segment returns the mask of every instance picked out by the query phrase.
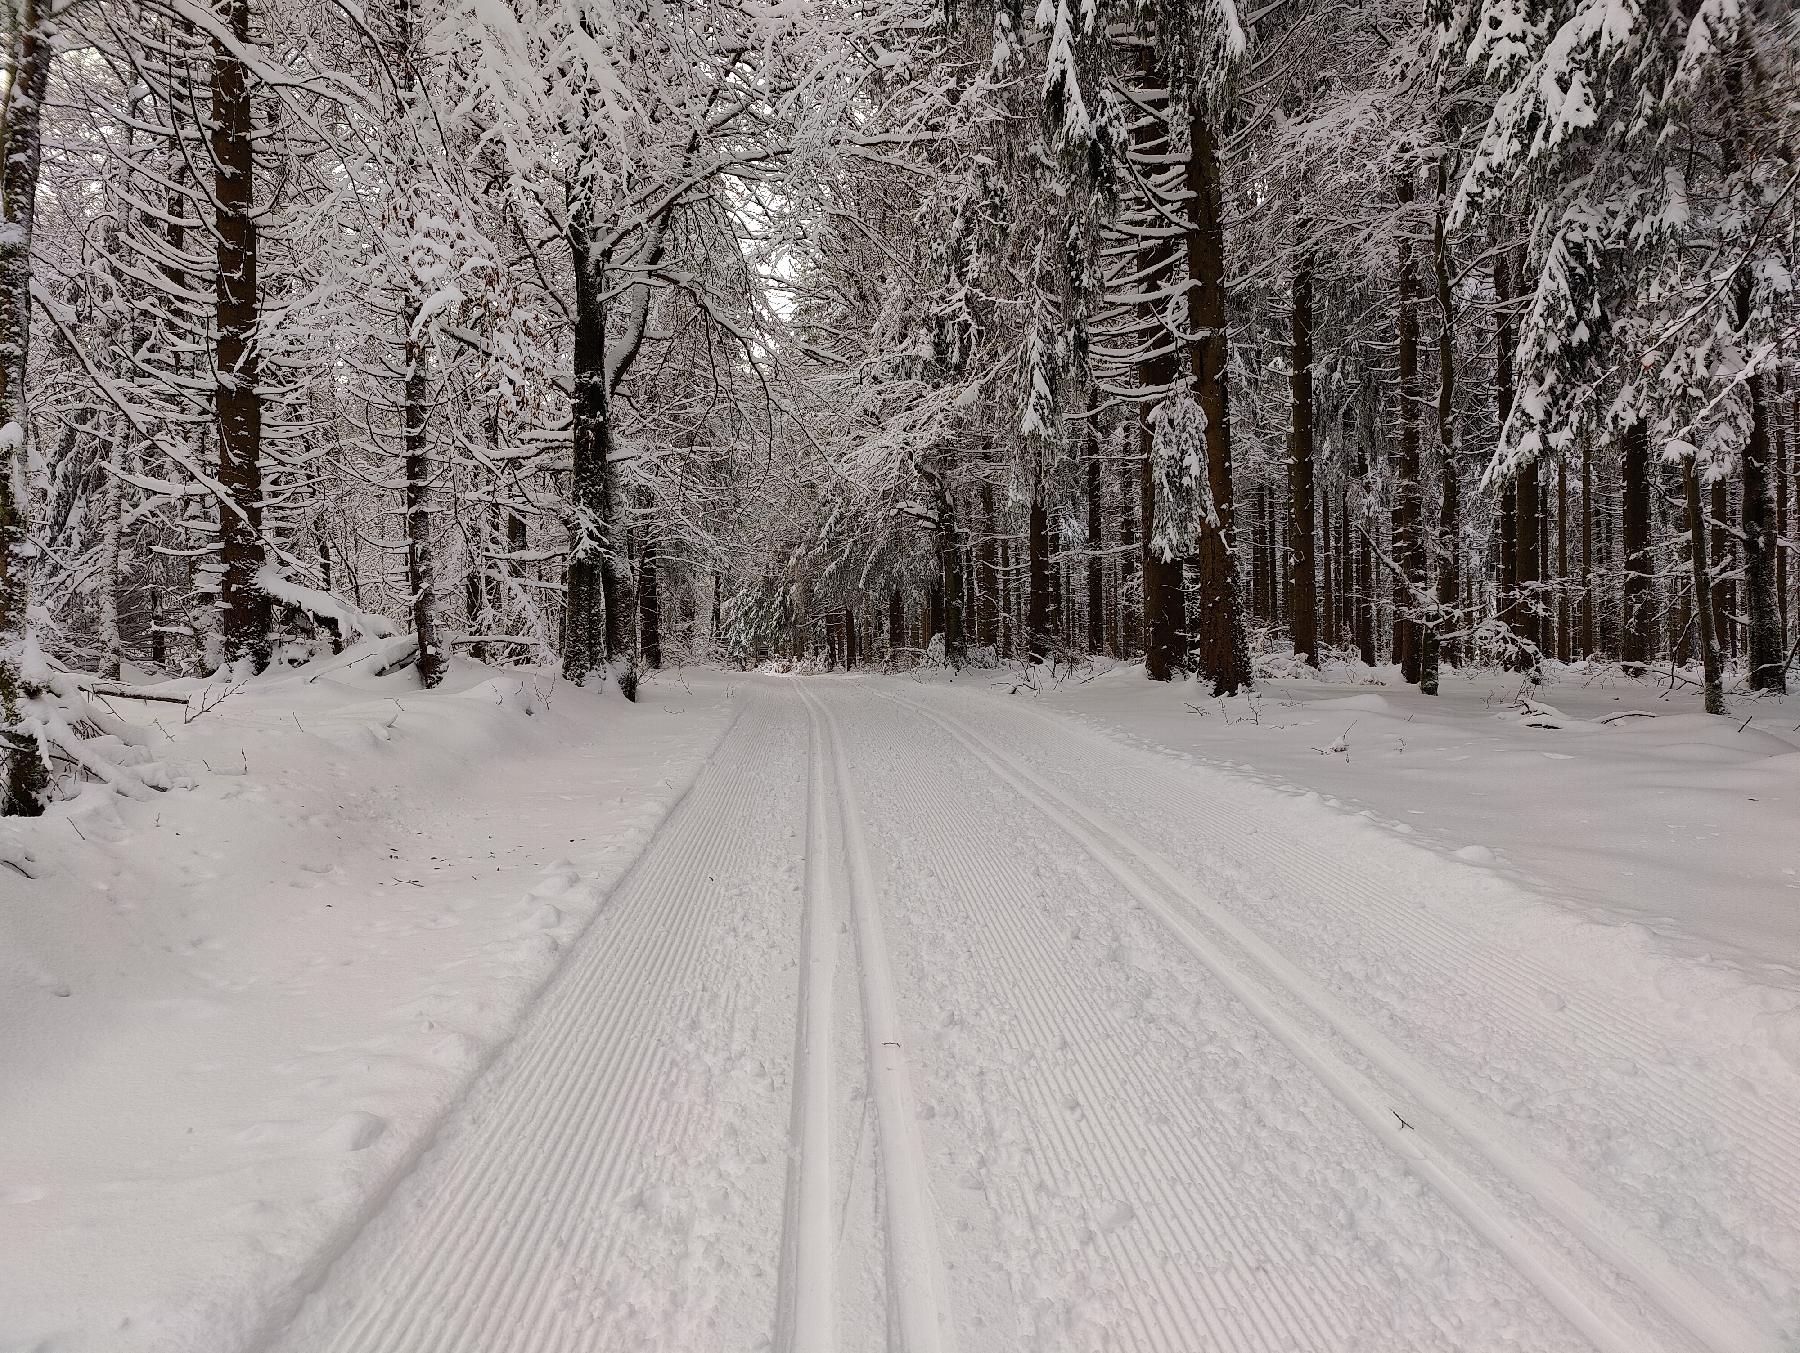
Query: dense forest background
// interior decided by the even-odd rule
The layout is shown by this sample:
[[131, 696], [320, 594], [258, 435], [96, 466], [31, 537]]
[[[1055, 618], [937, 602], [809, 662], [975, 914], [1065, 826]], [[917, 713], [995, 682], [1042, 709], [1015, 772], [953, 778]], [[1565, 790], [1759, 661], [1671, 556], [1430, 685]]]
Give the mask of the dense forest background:
[[1392, 664], [1429, 693], [1443, 667], [1604, 660], [1724, 694], [1784, 691], [1800, 624], [1794, 517], [1800, 350], [1793, 283], [1800, 215], [1800, 19], [1780, 0], [1282, 0], [1242, 9], [1231, 0], [671, 0], [8, 0], [0, 274], [0, 731], [6, 812], [36, 812], [61, 776], [130, 782], [135, 730], [94, 700], [168, 675], [251, 674], [372, 636], [430, 687], [451, 656], [555, 666], [576, 682], [687, 659], [987, 662], [1109, 653], [1231, 693], [1271, 665]]

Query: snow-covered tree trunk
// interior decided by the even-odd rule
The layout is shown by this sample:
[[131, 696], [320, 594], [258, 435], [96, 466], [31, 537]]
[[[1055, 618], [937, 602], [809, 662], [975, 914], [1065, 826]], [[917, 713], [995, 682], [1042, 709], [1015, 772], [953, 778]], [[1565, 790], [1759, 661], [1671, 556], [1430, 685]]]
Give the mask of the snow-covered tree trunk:
[[214, 167], [215, 239], [217, 248], [215, 366], [215, 411], [219, 440], [218, 479], [227, 496], [219, 511], [222, 572], [219, 596], [220, 633], [226, 662], [247, 661], [257, 671], [267, 666], [271, 651], [271, 605], [257, 578], [264, 564], [262, 444], [263, 418], [259, 333], [258, 220], [254, 197], [255, 132], [249, 70], [239, 53], [250, 46], [250, 0], [228, 0], [222, 14], [232, 42], [214, 38], [210, 141]]
[[26, 700], [36, 693], [29, 665], [29, 572], [33, 555], [27, 523], [29, 500], [26, 473], [27, 416], [25, 398], [31, 294], [31, 253], [41, 152], [41, 116], [52, 53], [52, 39], [38, 0], [8, 0], [6, 34], [11, 81], [0, 126], [0, 316], [0, 815], [33, 815], [40, 812], [49, 776], [34, 736], [23, 725]]
[[[418, 278], [406, 278], [406, 302], [401, 317], [404, 333], [403, 417], [406, 545], [411, 617], [417, 645], [415, 668], [421, 686], [430, 690], [441, 683], [447, 663], [437, 612], [435, 564], [431, 534], [430, 488], [433, 474], [430, 440], [431, 401], [429, 371], [430, 351], [423, 329], [425, 296]], [[397, 0], [393, 58], [400, 116], [409, 115], [418, 87], [414, 35], [415, 0]]]
[[404, 466], [406, 543], [411, 618], [419, 650], [415, 665], [420, 685], [430, 690], [441, 682], [447, 661], [438, 622], [429, 497], [432, 475], [429, 434], [430, 398], [426, 345], [418, 333], [417, 297], [413, 298], [402, 318], [409, 331], [404, 350], [405, 373], [402, 413], [404, 420], [405, 458]]
[[[1741, 521], [1745, 587], [1747, 685], [1750, 689], [1786, 694], [1784, 634], [1779, 608], [1775, 559], [1777, 544], [1775, 503], [1771, 482], [1770, 414], [1762, 371], [1752, 371], [1745, 380], [1749, 411], [1748, 436], [1742, 454], [1742, 494]], [[1748, 269], [1741, 268], [1735, 281], [1737, 317], [1740, 329], [1747, 329], [1751, 318], [1751, 289]]]

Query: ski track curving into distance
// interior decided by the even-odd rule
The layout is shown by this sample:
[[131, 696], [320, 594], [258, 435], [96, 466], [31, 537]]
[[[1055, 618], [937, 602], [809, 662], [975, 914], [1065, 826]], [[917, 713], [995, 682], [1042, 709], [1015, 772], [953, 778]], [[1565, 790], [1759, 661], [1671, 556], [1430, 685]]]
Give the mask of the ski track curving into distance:
[[[1262, 910], [1239, 908], [1245, 885], [1205, 854], [1243, 831], [1209, 779], [1037, 714], [981, 716], [944, 690], [899, 694], [880, 681], [751, 678], [738, 717], [503, 1049], [385, 1204], [328, 1271], [270, 1353], [723, 1353], [762, 1348], [774, 1353], [1296, 1353], [1761, 1353], [1780, 1346], [1758, 1305], [1737, 1305], [1659, 1244], [1583, 1162], [1542, 1149], [1403, 1021], [1379, 1019]], [[1341, 876], [1269, 827], [1267, 874], [1296, 899], [1333, 887], [1355, 899], [1410, 981], [1429, 981], [1433, 963], [1462, 963], [1456, 981], [1493, 983], [1497, 1020], [1555, 973], [1395, 886], [1383, 898], [1377, 858], [1344, 861]], [[1654, 1017], [1576, 1008], [1570, 1018], [1591, 1057], [1641, 1055], [1657, 1036]], [[1782, 1108], [1745, 1097], [1760, 1177], [1784, 1181]], [[1646, 1130], [1692, 1131], [1691, 1086], [1645, 1112]]]
[[[1776, 1353], [1776, 1337], [1733, 1310], [1677, 1267], [1653, 1242], [1637, 1234], [1577, 1181], [1519, 1148], [1480, 1109], [1441, 1085], [1380, 1033], [1341, 1009], [1298, 970], [1155, 852], [1004, 752], [962, 720], [890, 693], [893, 702], [952, 731], [989, 768], [1076, 840], [1186, 946], [1353, 1111], [1599, 1347], [1621, 1353], [1668, 1346], [1672, 1331], [1644, 1319], [1651, 1306], [1688, 1337], [1682, 1344], [1723, 1353]], [[1637, 1300], [1622, 1299], [1616, 1284], [1545, 1239], [1549, 1228], [1521, 1225], [1514, 1207], [1485, 1176], [1492, 1172], [1528, 1197], [1637, 1288]], [[1255, 965], [1240, 964], [1207, 931], [1221, 935]], [[1326, 1027], [1323, 1031], [1291, 1012], [1296, 1003]], [[1411, 1123], [1394, 1113], [1395, 1102], [1408, 1106]], [[1489, 1168], [1470, 1169], [1470, 1154]]]
[[808, 730], [807, 819], [805, 846], [805, 919], [795, 1055], [795, 1081], [782, 1273], [774, 1344], [779, 1353], [833, 1353], [837, 1349], [833, 1299], [836, 1228], [834, 1220], [832, 1041], [836, 940], [830, 848], [826, 754], [819, 720], [811, 717]]
[[869, 1083], [876, 1114], [886, 1225], [888, 1288], [896, 1353], [954, 1353], [956, 1345], [948, 1308], [926, 1164], [919, 1133], [917, 1108], [880, 908], [862, 830], [859, 806], [832, 711], [797, 684], [812, 721], [814, 736], [827, 753], [827, 766], [835, 791], [863, 999]]

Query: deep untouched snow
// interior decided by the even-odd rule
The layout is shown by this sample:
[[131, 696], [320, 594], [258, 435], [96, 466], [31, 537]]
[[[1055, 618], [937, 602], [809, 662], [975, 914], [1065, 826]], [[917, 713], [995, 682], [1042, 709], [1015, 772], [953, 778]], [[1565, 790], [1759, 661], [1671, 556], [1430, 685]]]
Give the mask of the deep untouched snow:
[[[1269, 682], [1254, 705], [1147, 686], [1132, 669], [1012, 693], [1012, 679], [662, 677], [640, 703], [464, 667], [449, 694], [340, 677], [247, 690], [178, 734], [172, 756], [197, 785], [140, 805], [96, 797], [0, 841], [34, 852], [32, 883], [0, 866], [7, 1042], [0, 1060], [0, 1349], [466, 1353], [555, 1350], [1451, 1349], [1780, 1350], [1800, 1342], [1800, 985], [1794, 843], [1800, 744], [1773, 703], [1709, 721], [1637, 684], [1545, 687], [1528, 719], [1469, 682], [1435, 706], [1396, 690]], [[1624, 708], [1663, 717], [1595, 723]]]

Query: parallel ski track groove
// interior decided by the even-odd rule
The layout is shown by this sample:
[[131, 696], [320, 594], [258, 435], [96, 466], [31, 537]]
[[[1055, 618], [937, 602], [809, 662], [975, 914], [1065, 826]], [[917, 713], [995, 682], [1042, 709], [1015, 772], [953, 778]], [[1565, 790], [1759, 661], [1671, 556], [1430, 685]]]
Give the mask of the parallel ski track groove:
[[[1246, 1214], [1244, 1195], [1202, 1140], [1158, 1129], [1151, 1114], [1127, 1117], [1116, 1107], [1121, 1101], [1091, 1046], [1095, 1030], [1123, 1039], [1118, 1017], [1096, 1005], [1101, 993], [1075, 973], [1055, 985], [1054, 1001], [1042, 982], [1024, 976], [1067, 970], [1040, 910], [1005, 905], [1009, 879], [966, 835], [939, 829], [924, 848], [958, 884], [957, 903], [979, 909], [978, 933], [994, 941], [1000, 957], [992, 962], [976, 947], [967, 956], [985, 975], [984, 988], [1008, 993], [1009, 1002], [1036, 1033], [1021, 1039], [1005, 1020], [991, 1025], [1022, 1062], [1060, 1043], [1067, 1051], [1057, 1070], [1065, 1073], [1092, 1128], [1075, 1126], [1044, 1083], [1006, 1072], [1020, 1104], [1034, 1106], [1029, 1154], [1040, 1183], [1050, 1186], [1097, 1174], [1114, 1197], [1143, 1199], [1142, 1179], [1128, 1180], [1120, 1171], [1120, 1152], [1150, 1160], [1157, 1180], [1181, 1179], [1206, 1196], [1207, 1209], [1185, 1207], [1164, 1188], [1161, 1207], [1139, 1206], [1132, 1226], [1097, 1237], [1141, 1289], [1158, 1293], [1159, 1300], [1133, 1313], [1143, 1324], [1143, 1347], [1187, 1350], [1199, 1333], [1223, 1349], [1252, 1350], [1338, 1346], [1348, 1334], [1332, 1303], [1347, 1295], [1351, 1282], [1337, 1255], [1300, 1254], [1287, 1230], [1257, 1208]], [[1172, 1282], [1175, 1267], [1159, 1258], [1162, 1251], [1201, 1257], [1248, 1252], [1263, 1248], [1319, 1279], [1316, 1290], [1294, 1289], [1298, 1311], [1263, 1290], [1248, 1288], [1236, 1266], [1194, 1275], [1194, 1286]], [[1156, 1058], [1133, 1061], [1133, 1090], [1153, 1089], [1152, 1109], [1162, 1107], [1175, 1122], [1190, 1110]], [[907, 821], [925, 825], [946, 814], [914, 777], [895, 777], [886, 788], [911, 803]], [[1261, 1337], [1246, 1339], [1242, 1326], [1215, 1319], [1223, 1310], [1237, 1310], [1253, 1322]], [[1028, 1215], [1036, 1211], [1025, 1196], [1021, 1210]]]
[[[1757, 1146], [1757, 1169], [1787, 1187], [1759, 1192], [1757, 1200], [1800, 1225], [1800, 1111], [1740, 1091], [1729, 1074], [1700, 1060], [1672, 1069], [1662, 1055], [1663, 1033], [1644, 1022], [1633, 1010], [1573, 999], [1551, 1022], [1533, 1003], [1532, 991], [1560, 989], [1562, 979], [1528, 954], [1478, 949], [1444, 917], [1415, 908], [1395, 907], [1393, 891], [1372, 886], [1337, 869], [1302, 844], [1282, 856], [1281, 866], [1307, 883], [1316, 898], [1328, 899], [1442, 956], [1435, 968], [1484, 1004], [1504, 1003], [1515, 1020], [1546, 1034], [1546, 1046], [1603, 1047], [1637, 1066], [1644, 1082], [1656, 1091], [1634, 1097], [1632, 1113], [1640, 1119], [1661, 1124], [1670, 1136], [1686, 1137], [1697, 1131], [1693, 1115], [1678, 1113], [1679, 1106], [1705, 1101], [1711, 1114], [1724, 1104], [1735, 1129]], [[1184, 822], [1215, 817], [1211, 805], [1189, 790], [1181, 798]], [[1027, 707], [1022, 712], [1066, 734], [1073, 729], [1092, 737], [1092, 730]], [[1474, 973], [1512, 976], [1525, 990], [1503, 983], [1471, 980]], [[1574, 1038], [1569, 1025], [1580, 1026]]]
[[954, 1353], [955, 1341], [909, 1070], [876, 887], [862, 830], [859, 807], [835, 719], [828, 706], [796, 684], [824, 748], [836, 803], [863, 1000], [870, 1095], [874, 1098], [882, 1171], [887, 1250], [888, 1298], [902, 1353]]
[[804, 920], [797, 1004], [789, 1174], [774, 1345], [779, 1353], [834, 1353], [836, 1340], [833, 1308], [835, 1233], [833, 1222], [833, 1080], [831, 1072], [836, 939], [830, 863], [825, 756], [818, 719], [809, 717]]
[[[554, 1280], [573, 1218], [592, 1226], [600, 1200], [618, 1192], [621, 1176], [639, 1157], [632, 1145], [664, 1135], [677, 1114], [657, 1101], [665, 1055], [647, 1035], [656, 1017], [704, 982], [676, 979], [696, 966], [722, 902], [720, 892], [696, 881], [718, 876], [734, 845], [730, 830], [763, 790], [753, 769], [768, 759], [754, 754], [763, 736], [740, 715], [677, 806], [660, 825], [540, 1004], [520, 1056], [503, 1066], [479, 1121], [454, 1146], [456, 1153], [437, 1196], [454, 1200], [444, 1211], [422, 1210], [420, 1243], [392, 1251], [375, 1279], [362, 1284], [363, 1301], [354, 1319], [323, 1346], [337, 1353], [415, 1349], [425, 1353], [522, 1351], [536, 1353], [568, 1345], [567, 1333], [548, 1328], [559, 1310], [543, 1289]], [[631, 905], [639, 897], [671, 882], [686, 905], [665, 909]], [[536, 1168], [519, 1156], [526, 1142], [545, 1143]], [[632, 980], [608, 984], [602, 978], [616, 968]], [[473, 1316], [444, 1329], [459, 1311]], [[720, 770], [737, 761], [752, 769]]]
[[[964, 740], [970, 751], [1060, 825], [1145, 904], [1198, 956], [1374, 1130], [1387, 1096], [1372, 1096], [1355, 1084], [1368, 1076], [1329, 1052], [1323, 1052], [1268, 1000], [1275, 992], [1311, 1011], [1343, 1042], [1427, 1107], [1491, 1168], [1565, 1225], [1603, 1261], [1633, 1282], [1641, 1295], [1690, 1336], [1717, 1353], [1745, 1353], [1776, 1348], [1773, 1338], [1725, 1306], [1553, 1165], [1523, 1159], [1504, 1134], [1473, 1132], [1461, 1121], [1479, 1112], [1430, 1080], [1381, 1035], [1311, 992], [1280, 956], [1152, 851], [1068, 796], [958, 719], [886, 692], [895, 703], [936, 722]], [[1421, 1139], [1405, 1152], [1395, 1132], [1376, 1133], [1448, 1200], [1597, 1345], [1623, 1353], [1642, 1353], [1646, 1332], [1621, 1316], [1610, 1294], [1592, 1280], [1571, 1274], [1556, 1253], [1518, 1234], [1502, 1206], [1442, 1150], [1428, 1150]], [[1194, 929], [1198, 921], [1220, 932], [1248, 958], [1255, 977], [1222, 955]], [[1160, 889], [1138, 873], [1139, 867], [1160, 881]], [[1550, 1173], [1553, 1189], [1540, 1178]]]

